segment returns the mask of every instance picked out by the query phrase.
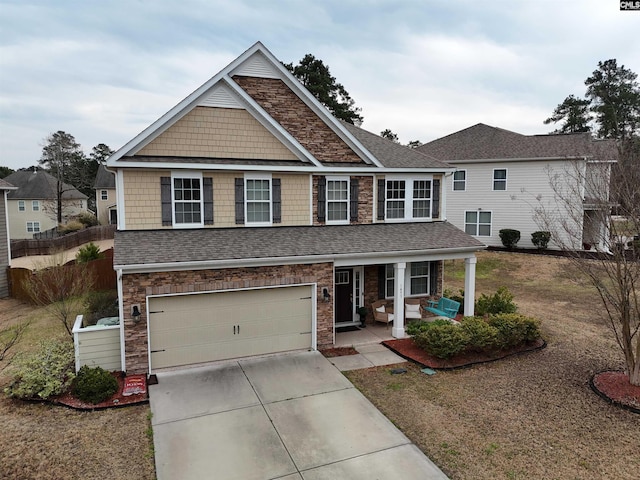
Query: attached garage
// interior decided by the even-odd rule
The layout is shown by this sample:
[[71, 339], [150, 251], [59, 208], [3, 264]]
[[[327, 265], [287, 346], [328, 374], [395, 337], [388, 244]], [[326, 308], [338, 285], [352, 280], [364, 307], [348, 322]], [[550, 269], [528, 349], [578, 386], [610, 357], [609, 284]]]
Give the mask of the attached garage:
[[151, 370], [233, 358], [302, 349], [315, 348], [315, 332], [314, 311], [315, 287], [311, 285], [292, 286], [219, 292], [151, 297], [148, 300], [148, 316], [150, 363]]

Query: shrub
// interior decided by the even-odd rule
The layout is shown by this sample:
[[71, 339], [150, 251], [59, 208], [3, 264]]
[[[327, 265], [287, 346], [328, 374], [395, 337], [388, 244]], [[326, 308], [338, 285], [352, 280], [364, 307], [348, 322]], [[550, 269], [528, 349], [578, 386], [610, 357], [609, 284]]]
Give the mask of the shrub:
[[498, 232], [503, 245], [508, 249], [514, 248], [520, 239], [520, 231], [512, 229], [502, 229]]
[[497, 329], [497, 345], [500, 349], [504, 349], [516, 346], [526, 342], [531, 342], [537, 340], [540, 336], [539, 322], [535, 319], [523, 315], [510, 313], [511, 314], [501, 314], [490, 316], [488, 320], [488, 324]]
[[464, 317], [461, 324], [461, 328], [465, 331], [469, 338], [468, 348], [473, 351], [480, 352], [492, 350], [498, 346], [498, 332], [497, 328], [487, 323], [483, 318], [477, 317]]
[[538, 249], [546, 249], [551, 238], [551, 233], [547, 231], [536, 231], [531, 234], [532, 242]]
[[475, 307], [475, 314], [481, 316], [489, 314], [514, 313], [517, 311], [517, 307], [513, 300], [513, 296], [505, 286], [500, 286], [495, 294], [489, 296], [482, 294], [476, 302]]
[[76, 218], [80, 223], [87, 227], [95, 226], [99, 224], [97, 217], [93, 214], [88, 212], [83, 212], [79, 214], [78, 214]]
[[453, 291], [449, 289], [445, 289], [443, 293], [443, 296], [452, 300], [456, 301], [460, 303], [460, 306], [458, 310], [458, 313], [464, 313], [464, 290], [460, 289], [458, 294], [453, 293]]
[[72, 394], [83, 401], [95, 404], [99, 403], [107, 399], [117, 392], [118, 388], [118, 381], [113, 375], [100, 367], [91, 368], [86, 365], [81, 367], [73, 383]]
[[85, 300], [85, 317], [87, 321], [86, 324], [94, 323], [99, 319], [105, 317], [112, 317], [119, 316], [119, 310], [117, 300], [118, 299], [117, 292], [113, 290], [108, 290], [106, 291], [95, 291], [88, 294]]
[[58, 226], [58, 232], [64, 235], [65, 234], [72, 233], [83, 229], [84, 225], [80, 222], [76, 220], [72, 220], [65, 224], [62, 224]]
[[26, 399], [38, 397], [44, 399], [63, 393], [70, 385], [74, 378], [74, 367], [75, 361], [73, 343], [69, 341], [51, 340], [45, 340], [40, 342], [38, 351], [32, 353], [18, 355], [13, 359], [17, 368], [13, 380], [4, 392], [11, 397]]
[[405, 331], [407, 335], [414, 336], [419, 334], [434, 326], [443, 325], [449, 325], [452, 323], [445, 319], [437, 319], [433, 321], [414, 321], [407, 324]]
[[76, 263], [86, 263], [93, 260], [99, 259], [105, 257], [101, 252], [99, 247], [92, 242], [90, 242], [79, 249], [78, 253], [76, 255]]
[[427, 352], [439, 358], [447, 359], [455, 355], [463, 350], [469, 342], [469, 336], [460, 326], [447, 322], [447, 325], [434, 325], [428, 328], [414, 337], [414, 343]]

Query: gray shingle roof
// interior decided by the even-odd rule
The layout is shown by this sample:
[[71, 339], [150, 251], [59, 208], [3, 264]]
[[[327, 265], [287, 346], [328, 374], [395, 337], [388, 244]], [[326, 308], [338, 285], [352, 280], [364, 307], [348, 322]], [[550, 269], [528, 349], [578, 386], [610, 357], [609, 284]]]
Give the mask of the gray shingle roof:
[[617, 160], [617, 151], [615, 141], [611, 140], [594, 140], [589, 133], [535, 135], [529, 136], [490, 126], [481, 123], [417, 147], [420, 152], [432, 155], [445, 161], [455, 162], [460, 160], [556, 158], [586, 156], [603, 160]]
[[114, 265], [148, 265], [181, 262], [208, 262], [251, 259], [262, 259], [323, 256], [343, 256], [363, 254], [380, 255], [402, 252], [417, 254], [427, 254], [431, 251], [443, 249], [475, 251], [484, 248], [484, 244], [447, 222], [324, 226], [201, 229], [178, 230], [138, 230], [118, 231], [115, 236]]
[[115, 174], [108, 171], [104, 165], [99, 165], [96, 175], [94, 186], [95, 189], [115, 189]]
[[[17, 171], [4, 178], [6, 181], [19, 188], [8, 193], [8, 199], [53, 199], [57, 198], [56, 189], [56, 178], [44, 171], [39, 170], [35, 172], [29, 171]], [[72, 186], [67, 184], [63, 184], [62, 199], [87, 199], [87, 196], [82, 193]]]
[[342, 122], [343, 126], [375, 156], [385, 168], [452, 168], [452, 166], [434, 157], [428, 152], [423, 152], [401, 145], [348, 123]]
[[12, 189], [16, 188], [15, 186], [3, 179], [0, 179], [0, 189]]

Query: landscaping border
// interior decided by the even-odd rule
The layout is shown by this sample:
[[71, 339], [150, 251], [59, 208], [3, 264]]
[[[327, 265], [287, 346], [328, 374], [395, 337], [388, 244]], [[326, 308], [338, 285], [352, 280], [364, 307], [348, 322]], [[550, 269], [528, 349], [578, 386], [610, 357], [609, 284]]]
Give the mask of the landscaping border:
[[594, 379], [599, 375], [603, 373], [609, 372], [612, 370], [603, 370], [592, 375], [589, 380], [589, 385], [593, 392], [603, 399], [608, 403], [622, 409], [630, 411], [636, 414], [640, 414], [640, 408], [635, 407], [613, 399], [600, 390], [598, 388], [595, 384]]

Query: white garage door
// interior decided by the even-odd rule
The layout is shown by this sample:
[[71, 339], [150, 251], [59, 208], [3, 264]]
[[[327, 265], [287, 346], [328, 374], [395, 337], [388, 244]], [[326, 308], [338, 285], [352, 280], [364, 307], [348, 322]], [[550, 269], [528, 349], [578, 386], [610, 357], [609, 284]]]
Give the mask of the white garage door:
[[295, 286], [277, 288], [149, 298], [149, 336], [151, 356], [151, 369], [155, 369], [240, 357], [308, 348], [312, 347], [312, 286]]

